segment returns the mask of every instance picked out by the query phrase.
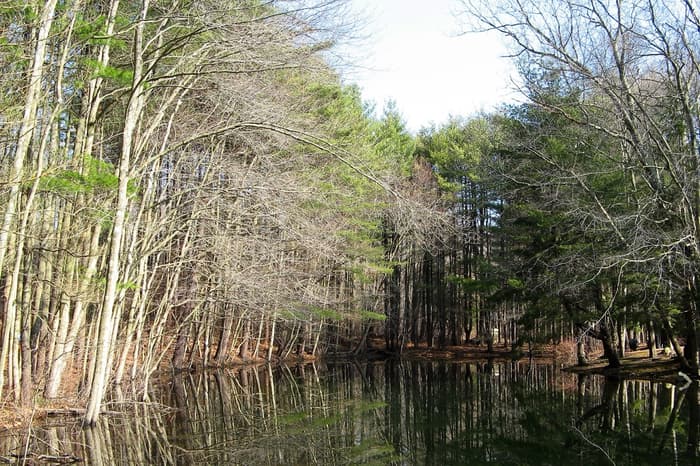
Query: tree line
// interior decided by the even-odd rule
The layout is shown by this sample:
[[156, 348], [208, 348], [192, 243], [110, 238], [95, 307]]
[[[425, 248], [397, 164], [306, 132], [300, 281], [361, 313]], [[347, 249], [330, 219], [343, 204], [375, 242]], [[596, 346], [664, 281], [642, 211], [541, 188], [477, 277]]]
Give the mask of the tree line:
[[380, 116], [330, 65], [329, 55], [353, 35], [346, 1], [173, 0], [162, 2], [54, 0], [43, 2], [9, 1], [0, 6], [0, 136], [2, 171], [0, 396], [28, 405], [41, 398], [67, 397], [86, 401], [85, 422], [94, 425], [110, 387], [128, 387], [133, 396], [148, 399], [152, 376], [163, 369], [183, 370], [260, 359], [316, 357], [329, 352], [362, 353], [379, 337], [392, 352], [414, 345], [504, 344], [513, 346], [570, 335], [601, 340], [610, 364], [617, 365], [628, 335], [650, 341], [662, 338], [676, 350], [685, 370], [697, 373], [697, 268], [700, 191], [697, 159], [698, 19], [692, 2], [648, 2], [643, 5], [602, 2], [461, 2], [465, 27], [498, 31], [511, 40], [525, 102], [469, 119], [454, 118], [411, 136], [395, 106], [388, 105]]

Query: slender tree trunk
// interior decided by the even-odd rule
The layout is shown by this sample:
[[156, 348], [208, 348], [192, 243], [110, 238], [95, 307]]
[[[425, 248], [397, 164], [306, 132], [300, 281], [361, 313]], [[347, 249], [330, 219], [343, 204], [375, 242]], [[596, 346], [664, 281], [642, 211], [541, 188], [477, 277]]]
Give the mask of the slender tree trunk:
[[42, 375], [48, 369], [47, 362], [47, 356], [49, 345], [47, 342], [48, 330], [47, 325], [48, 313], [46, 309], [51, 301], [50, 296], [50, 287], [45, 284], [49, 282], [51, 271], [51, 263], [44, 257], [40, 257], [39, 262], [39, 268], [37, 284], [34, 292], [33, 311], [37, 317], [37, 321], [32, 330], [32, 340], [31, 344], [34, 357], [34, 372], [37, 376]]
[[229, 356], [231, 335], [232, 335], [233, 320], [232, 311], [231, 309], [225, 309], [225, 315], [222, 321], [222, 328], [215, 356], [215, 363], [219, 366], [224, 365], [227, 361]]
[[308, 336], [308, 323], [301, 323], [299, 332], [297, 340], [297, 344], [296, 355], [300, 357], [303, 357], [306, 351], [306, 347]]
[[44, 393], [45, 397], [50, 399], [58, 396], [59, 391], [62, 379], [66, 366], [73, 356], [73, 350], [79, 334], [84, 324], [85, 318], [84, 314], [86, 304], [83, 294], [86, 293], [96, 272], [99, 255], [99, 240], [101, 231], [101, 227], [97, 224], [92, 231], [90, 241], [88, 265], [79, 286], [80, 294], [75, 302], [74, 309], [69, 331], [64, 344], [61, 345], [61, 350], [54, 355]]
[[274, 345], [275, 340], [276, 324], [276, 314], [274, 311], [271, 318], [271, 325], [269, 340], [268, 344], [269, 344], [267, 355], [267, 360], [270, 361], [272, 360], [272, 356]]
[[686, 344], [684, 348], [684, 355], [689, 364], [689, 368], [693, 376], [699, 376], [698, 341], [698, 333], [697, 314], [700, 307], [700, 292], [698, 287], [700, 276], [691, 282], [688, 287], [688, 293], [689, 295], [688, 304], [684, 313], [686, 326]]
[[[252, 326], [251, 319], [246, 317], [245, 322], [243, 326], [243, 332], [241, 345], [239, 351], [239, 358], [244, 361], [247, 361], [250, 356], [249, 351]], [[257, 346], [256, 349], [257, 352]]]
[[[48, 398], [53, 398], [57, 396], [60, 380], [59, 372], [62, 372], [65, 367], [67, 361], [70, 357], [70, 352], [65, 347], [70, 327], [70, 315], [71, 301], [68, 287], [66, 285], [60, 292], [59, 304], [57, 309], [57, 313], [53, 318], [56, 322], [56, 331], [54, 334], [54, 348], [52, 353], [52, 357], [49, 377], [44, 394]], [[76, 258], [66, 253], [60, 269], [60, 276], [68, 283], [73, 283], [75, 279], [76, 267]], [[68, 250], [72, 215], [66, 211], [63, 216], [62, 228], [63, 232], [60, 239], [60, 248], [64, 250]]]
[[25, 262], [25, 268], [28, 272], [23, 284], [22, 297], [22, 307], [24, 310], [22, 317], [21, 346], [21, 402], [23, 406], [27, 407], [32, 405], [34, 388], [32, 367], [31, 332], [33, 316], [31, 301], [31, 292], [32, 290], [31, 281], [33, 277], [33, 267]]
[[617, 335], [618, 353], [620, 357], [625, 357], [626, 333], [626, 325], [621, 321], [626, 320], [623, 315], [623, 317], [617, 320]]
[[580, 366], [584, 366], [588, 365], [588, 361], [587, 356], [585, 350], [585, 340], [586, 336], [581, 332], [578, 332], [581, 334], [576, 337], [577, 359], [577, 364]]
[[[12, 226], [16, 217], [25, 162], [34, 133], [44, 72], [44, 62], [47, 52], [49, 35], [54, 19], [57, 0], [46, 0], [44, 4], [38, 25], [28, 84], [26, 91], [22, 121], [17, 133], [18, 137], [14, 153], [14, 157], [9, 179], [10, 190], [0, 231], [0, 274], [4, 267]], [[4, 359], [0, 363], [0, 396], [3, 384]]]
[[181, 323], [174, 346], [174, 350], [172, 360], [172, 366], [176, 372], [185, 370], [189, 367], [186, 363], [187, 346], [190, 332], [191, 323], [188, 318], [185, 322]]
[[150, 0], [143, 0], [139, 20], [135, 28], [134, 65], [133, 87], [126, 114], [124, 124], [121, 155], [119, 159], [117, 201], [111, 235], [106, 287], [103, 301], [98, 334], [94, 377], [91, 386], [89, 399], [85, 417], [86, 424], [94, 425], [98, 419], [109, 373], [108, 363], [111, 355], [111, 336], [117, 332], [117, 324], [114, 320], [114, 314], [120, 275], [121, 251], [127, 212], [129, 204], [128, 187], [132, 153], [139, 119], [144, 103], [144, 84], [142, 80], [143, 61], [141, 48], [143, 40], [143, 32]]
[[656, 359], [656, 337], [653, 325], [651, 321], [647, 321], [646, 325], [647, 333], [647, 339], [648, 355], [650, 359]]
[[677, 340], [673, 331], [670, 320], [667, 318], [662, 319], [662, 324], [667, 337], [680, 363], [682, 369], [690, 374], [695, 375], [697, 374], [697, 368], [691, 367], [690, 363], [686, 358], [683, 350]]
[[425, 298], [424, 303], [424, 312], [426, 319], [426, 340], [428, 348], [432, 348], [434, 343], [434, 326], [433, 303], [433, 296], [432, 257], [427, 253], [426, 253], [423, 260], [424, 272], [423, 276], [424, 294]]

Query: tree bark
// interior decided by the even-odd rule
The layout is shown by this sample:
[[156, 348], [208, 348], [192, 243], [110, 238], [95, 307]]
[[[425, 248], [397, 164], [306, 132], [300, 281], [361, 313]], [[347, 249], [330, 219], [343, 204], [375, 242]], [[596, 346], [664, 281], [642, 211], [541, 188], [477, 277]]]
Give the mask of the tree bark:
[[91, 386], [85, 418], [85, 424], [94, 425], [98, 419], [109, 373], [108, 363], [110, 358], [112, 337], [118, 330], [118, 323], [113, 320], [118, 291], [118, 284], [120, 276], [121, 254], [127, 211], [129, 204], [128, 187], [132, 153], [134, 148], [138, 122], [144, 105], [143, 59], [142, 55], [143, 35], [150, 0], [143, 0], [134, 32], [134, 73], [131, 94], [125, 117], [122, 135], [122, 148], [119, 160], [117, 202], [111, 234], [106, 288], [104, 294], [98, 332], [98, 343], [95, 361], [95, 372]]

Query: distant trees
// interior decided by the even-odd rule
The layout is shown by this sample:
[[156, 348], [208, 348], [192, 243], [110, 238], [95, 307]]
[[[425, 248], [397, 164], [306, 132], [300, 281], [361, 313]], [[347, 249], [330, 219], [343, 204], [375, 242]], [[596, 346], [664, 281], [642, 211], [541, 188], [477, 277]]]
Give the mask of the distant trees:
[[493, 231], [500, 207], [483, 179], [484, 160], [490, 156], [497, 139], [497, 128], [486, 118], [476, 118], [471, 120], [452, 120], [440, 127], [424, 128], [417, 137], [414, 176], [435, 198], [433, 209], [443, 215], [442, 220], [432, 228], [432, 234], [418, 236], [396, 235], [393, 230], [388, 230], [392, 244], [403, 241], [405, 245], [394, 250], [400, 258], [387, 282], [387, 327], [385, 336], [389, 348], [400, 350], [409, 343], [441, 347], [464, 344], [469, 338], [476, 337], [493, 347], [494, 328], [502, 327], [501, 337], [510, 338], [513, 333], [504, 309], [490, 299], [496, 290], [500, 279], [494, 269], [495, 256], [500, 247], [493, 243]]

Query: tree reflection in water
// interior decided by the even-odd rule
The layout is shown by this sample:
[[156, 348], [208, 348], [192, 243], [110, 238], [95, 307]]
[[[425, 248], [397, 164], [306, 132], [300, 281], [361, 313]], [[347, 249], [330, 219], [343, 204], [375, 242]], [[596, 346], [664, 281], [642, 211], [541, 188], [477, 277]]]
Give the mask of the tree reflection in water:
[[77, 424], [46, 425], [29, 433], [4, 433], [0, 439], [0, 456], [16, 462], [23, 454], [72, 455], [94, 465], [131, 464], [239, 464], [243, 465], [334, 464], [460, 465], [467, 464], [695, 464], [698, 452], [698, 383], [691, 384], [685, 391], [674, 385], [579, 376], [561, 372], [556, 365], [524, 362], [489, 361], [465, 363], [392, 361], [314, 366], [245, 368], [199, 374], [183, 374], [150, 396], [160, 404], [142, 404], [130, 410], [129, 415], [104, 417], [96, 427], [84, 430]]

